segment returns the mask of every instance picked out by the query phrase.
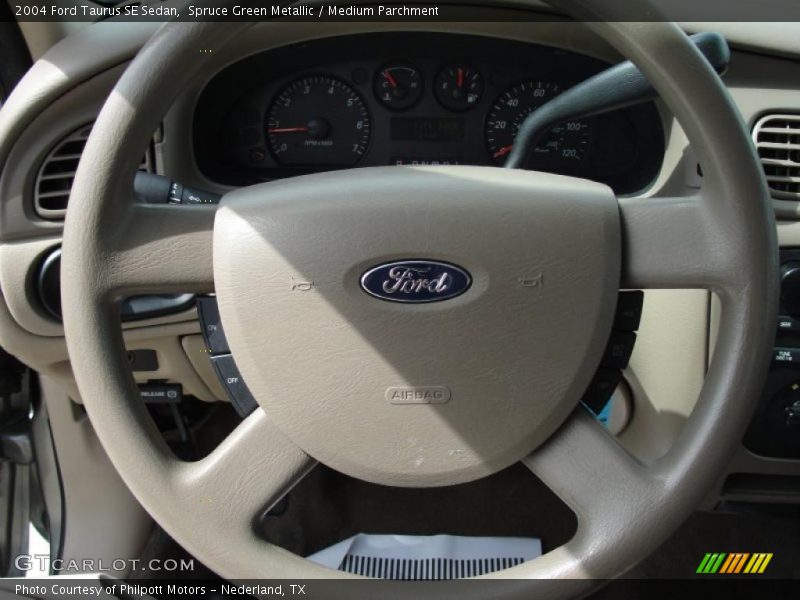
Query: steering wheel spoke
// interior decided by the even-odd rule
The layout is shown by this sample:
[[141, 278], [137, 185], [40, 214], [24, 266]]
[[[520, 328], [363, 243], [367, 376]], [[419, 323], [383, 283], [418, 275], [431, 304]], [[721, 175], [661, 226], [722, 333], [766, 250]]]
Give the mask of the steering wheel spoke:
[[213, 291], [212, 242], [216, 206], [185, 206], [132, 204], [119, 224], [118, 233], [110, 242], [111, 247], [104, 265], [106, 289], [116, 295], [140, 293], [195, 293]]
[[623, 494], [626, 499], [651, 499], [655, 481], [649, 469], [624, 450], [612, 436], [582, 407], [578, 407], [571, 417], [548, 441], [522, 462], [579, 515], [579, 520], [591, 523], [591, 515], [597, 512], [613, 512], [618, 505], [616, 497]]
[[631, 289], [688, 289], [693, 288], [714, 289], [727, 287], [736, 279], [737, 272], [732, 259], [739, 252], [728, 252], [727, 248], [730, 232], [721, 230], [720, 221], [711, 217], [706, 200], [701, 195], [682, 197], [623, 198], [619, 200], [623, 240], [623, 261], [621, 287]]
[[[660, 502], [665, 496], [666, 487], [656, 466], [650, 467], [639, 462], [631, 455], [582, 407], [578, 407], [571, 417], [548, 442], [526, 458], [522, 462], [577, 514], [578, 528], [575, 536], [556, 552], [592, 557], [598, 557], [615, 546], [626, 532], [644, 525], [659, 510]], [[571, 578], [593, 577], [591, 560], [573, 566], [574, 571], [563, 576]]]
[[259, 409], [252, 413], [208, 456], [196, 463], [177, 462], [173, 465], [177, 472], [175, 480], [181, 494], [196, 499], [194, 504], [201, 512], [200, 519], [224, 519], [229, 527], [252, 529], [252, 523], [257, 516], [275, 504], [316, 465], [315, 461], [280, 432], [265, 412]]

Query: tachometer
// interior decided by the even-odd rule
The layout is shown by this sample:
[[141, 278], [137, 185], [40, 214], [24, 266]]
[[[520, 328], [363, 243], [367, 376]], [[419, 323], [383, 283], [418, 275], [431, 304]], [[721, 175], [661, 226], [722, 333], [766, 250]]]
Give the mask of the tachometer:
[[[497, 164], [502, 164], [512, 148], [520, 125], [529, 114], [550, 100], [562, 91], [556, 83], [532, 80], [516, 85], [499, 96], [490, 109], [485, 126], [485, 139], [490, 156]], [[553, 128], [548, 136], [540, 142], [532, 154], [531, 160], [534, 166], [548, 168], [568, 168], [572, 164], [580, 162], [584, 157], [591, 141], [591, 128], [587, 121], [577, 120], [563, 123]]]
[[270, 148], [276, 161], [285, 166], [309, 166], [320, 165], [342, 167], [355, 166], [365, 152], [369, 143], [371, 131], [369, 114], [362, 98], [352, 87], [337, 79], [322, 75], [314, 75], [295, 80], [284, 88], [272, 102], [267, 112], [267, 136]]

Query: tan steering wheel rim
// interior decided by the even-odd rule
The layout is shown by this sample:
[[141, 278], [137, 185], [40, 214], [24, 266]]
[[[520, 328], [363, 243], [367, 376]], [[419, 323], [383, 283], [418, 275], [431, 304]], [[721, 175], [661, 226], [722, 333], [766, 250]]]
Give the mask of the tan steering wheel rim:
[[[535, 560], [493, 576], [538, 580], [508, 590], [507, 595], [536, 592], [555, 597], [580, 593], [590, 588], [589, 578], [605, 579], [621, 574], [677, 528], [708, 489], [734, 451], [754, 409], [771, 350], [777, 296], [777, 241], [766, 185], [742, 119], [719, 78], [677, 27], [666, 23], [598, 22], [590, 26], [645, 73], [682, 125], [704, 169], [704, 189], [698, 198], [619, 199], [622, 252], [622, 288], [701, 288], [715, 290], [722, 303], [720, 335], [698, 404], [670, 453], [652, 465], [640, 465], [579, 410], [524, 461], [578, 515], [579, 529], [573, 540]], [[139, 151], [186, 82], [200, 71], [204, 62], [196, 47], [219, 49], [249, 24], [167, 24], [149, 41], [122, 76], [97, 119], [76, 176], [64, 231], [62, 277], [64, 325], [73, 369], [84, 402], [98, 436], [123, 479], [157, 522], [198, 559], [226, 579], [345, 577], [260, 540], [251, 526], [254, 517], [288, 491], [316, 463], [260, 410], [247, 418], [211, 455], [197, 463], [181, 463], [172, 456], [141, 405], [126, 362], [115, 302], [121, 296], [152, 291], [213, 292], [213, 238], [215, 211], [208, 207], [135, 206], [130, 202], [129, 177], [137, 167]], [[552, 3], [575, 14], [590, 10], [601, 19], [614, 19], [598, 0], [575, 0]], [[554, 579], [574, 579], [571, 585], [555, 584]]]

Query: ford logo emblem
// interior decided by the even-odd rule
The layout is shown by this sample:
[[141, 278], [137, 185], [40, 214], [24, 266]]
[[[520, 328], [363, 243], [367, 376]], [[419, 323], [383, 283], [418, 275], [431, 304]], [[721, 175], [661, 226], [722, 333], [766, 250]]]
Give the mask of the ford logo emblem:
[[404, 303], [428, 303], [450, 299], [460, 295], [469, 289], [472, 282], [470, 274], [464, 269], [450, 263], [428, 260], [406, 260], [381, 264], [370, 269], [361, 276], [361, 285], [365, 292], [375, 297], [388, 301]]

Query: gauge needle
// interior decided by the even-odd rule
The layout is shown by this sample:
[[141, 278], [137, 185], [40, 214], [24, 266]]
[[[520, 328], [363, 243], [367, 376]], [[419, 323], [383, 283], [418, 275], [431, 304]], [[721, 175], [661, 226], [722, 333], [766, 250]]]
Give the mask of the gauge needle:
[[304, 132], [308, 132], [310, 127], [294, 127], [274, 128], [270, 128], [266, 131], [271, 134], [276, 133], [283, 133]]
[[460, 88], [463, 86], [464, 73], [462, 68], [458, 68], [457, 73], [457, 87]]
[[513, 145], [508, 145], [503, 147], [498, 150], [493, 154], [493, 158], [498, 158], [506, 155], [510, 153], [513, 148]]
[[397, 82], [392, 75], [387, 71], [385, 69], [382, 73], [384, 77], [389, 83], [392, 87], [396, 88], [398, 86]]

